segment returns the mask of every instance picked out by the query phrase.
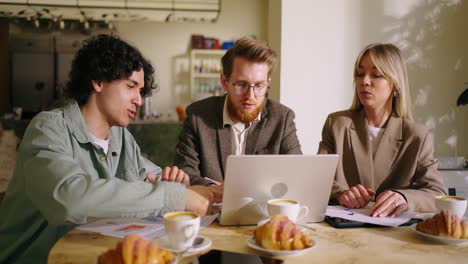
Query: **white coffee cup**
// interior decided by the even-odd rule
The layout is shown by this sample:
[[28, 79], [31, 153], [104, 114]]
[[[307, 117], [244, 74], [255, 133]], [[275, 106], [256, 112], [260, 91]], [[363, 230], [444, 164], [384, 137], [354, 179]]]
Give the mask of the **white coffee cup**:
[[446, 209], [450, 209], [452, 215], [456, 215], [463, 219], [467, 206], [467, 200], [461, 197], [453, 196], [436, 196], [435, 198], [435, 202], [436, 206], [439, 210]]
[[307, 206], [300, 205], [297, 201], [285, 199], [272, 199], [267, 202], [267, 205], [269, 216], [272, 217], [278, 214], [284, 215], [288, 217], [291, 221], [295, 222], [300, 220], [304, 218], [308, 214], [309, 210]]
[[185, 250], [189, 248], [193, 245], [195, 239], [199, 231], [200, 225], [200, 218], [197, 214], [190, 212], [185, 212], [181, 211], [179, 212], [174, 212], [168, 213], [164, 215], [164, 219], [165, 231], [168, 237], [169, 245], [173, 250]]

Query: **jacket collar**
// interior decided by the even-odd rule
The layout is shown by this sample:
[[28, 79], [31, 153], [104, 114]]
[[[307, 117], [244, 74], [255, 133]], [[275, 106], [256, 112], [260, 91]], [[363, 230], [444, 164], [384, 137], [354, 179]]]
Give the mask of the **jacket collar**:
[[[71, 103], [67, 104], [64, 108], [64, 119], [71, 131], [76, 140], [82, 144], [89, 143], [97, 147], [92, 138], [78, 104], [74, 99]], [[121, 143], [119, 139], [121, 130], [117, 127], [112, 127], [109, 132], [110, 138], [108, 153], [111, 153], [113, 155], [119, 154], [121, 147]]]
[[403, 122], [402, 118], [391, 115], [387, 123], [374, 157], [372, 155], [372, 149], [368, 127], [368, 122], [364, 110], [360, 110], [353, 113], [353, 120], [350, 126], [349, 130], [353, 152], [355, 157], [356, 166], [358, 170], [360, 181], [364, 186], [376, 190], [376, 187], [380, 186], [384, 179], [386, 179], [400, 147], [402, 142], [402, 136]]
[[263, 129], [265, 126], [268, 119], [269, 114], [268, 109], [270, 102], [269, 98], [265, 98], [266, 101], [261, 113], [261, 117], [260, 120], [256, 120], [251, 123], [251, 126], [248, 132], [245, 153], [248, 154], [254, 154], [256, 153], [258, 144], [262, 138]]
[[64, 108], [64, 118], [67, 125], [71, 130], [71, 132], [74, 136], [78, 142], [83, 143], [93, 142], [86, 125], [84, 118], [81, 113], [78, 103], [74, 99], [71, 103], [67, 104]]
[[374, 178], [372, 156], [372, 152], [371, 145], [369, 137], [368, 124], [364, 111], [360, 110], [361, 111], [353, 111], [352, 122], [349, 129], [349, 132], [351, 140], [351, 144], [359, 176], [359, 181], [364, 187], [374, 189]]
[[380, 186], [387, 177], [393, 164], [402, 143], [403, 118], [402, 118], [391, 115], [388, 121], [377, 149], [374, 158], [373, 163], [375, 179], [375, 186]]

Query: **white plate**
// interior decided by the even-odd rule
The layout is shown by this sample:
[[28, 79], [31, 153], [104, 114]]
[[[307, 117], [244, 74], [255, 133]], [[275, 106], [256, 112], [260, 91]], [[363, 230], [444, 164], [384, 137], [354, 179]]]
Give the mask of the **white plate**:
[[265, 253], [270, 255], [277, 256], [284, 256], [301, 254], [314, 248], [317, 246], [317, 242], [314, 239], [310, 238], [312, 242], [312, 246], [311, 247], [299, 250], [280, 250], [266, 249], [256, 244], [256, 242], [253, 236], [250, 236], [247, 240], [247, 245], [251, 248]]
[[[175, 264], [179, 263], [179, 259], [177, 255], [173, 254], [174, 256], [174, 261], [173, 261], [170, 263], [168, 264]], [[98, 260], [96, 260], [95, 264], [100, 264]]]
[[442, 236], [433, 235], [422, 232], [416, 229], [416, 224], [410, 227], [412, 230], [421, 236], [431, 241], [444, 244], [456, 244], [467, 243], [468, 241], [468, 239], [459, 239]]
[[162, 237], [155, 239], [155, 242], [161, 246], [161, 247], [170, 251], [174, 253], [179, 253], [183, 252], [182, 256], [187, 256], [192, 255], [198, 252], [209, 248], [212, 244], [212, 242], [210, 238], [204, 236], [198, 235], [195, 239], [195, 241], [201, 239], [201, 243], [200, 241], [196, 246], [189, 249], [185, 251], [183, 250], [179, 250], [173, 249], [169, 246], [169, 242], [167, 236]]

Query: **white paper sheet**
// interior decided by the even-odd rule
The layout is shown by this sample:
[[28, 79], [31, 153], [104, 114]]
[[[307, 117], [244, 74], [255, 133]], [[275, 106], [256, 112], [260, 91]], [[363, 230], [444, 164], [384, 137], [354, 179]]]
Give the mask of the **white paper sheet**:
[[[96, 232], [104, 235], [123, 238], [125, 236], [129, 234], [136, 234], [146, 239], [152, 240], [166, 235], [164, 228], [163, 218], [159, 216], [160, 217], [151, 217], [144, 219], [127, 218], [111, 219], [99, 220], [95, 222], [76, 227], [76, 229], [87, 231]], [[218, 215], [218, 214], [202, 217], [200, 225], [201, 228], [205, 227], [211, 224]]]
[[367, 205], [365, 208], [359, 209], [351, 209], [341, 206], [328, 206], [326, 211], [326, 215], [332, 217], [336, 217], [345, 219], [355, 221], [374, 224], [378, 225], [395, 227], [405, 223], [412, 218], [422, 218], [416, 213], [407, 211], [401, 214], [400, 216], [392, 218], [393, 217], [373, 217], [368, 215], [371, 207], [371, 205]]

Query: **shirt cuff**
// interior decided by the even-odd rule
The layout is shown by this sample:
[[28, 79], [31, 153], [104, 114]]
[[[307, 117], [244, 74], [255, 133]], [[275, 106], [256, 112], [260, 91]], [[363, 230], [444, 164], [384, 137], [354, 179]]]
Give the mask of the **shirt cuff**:
[[165, 201], [164, 206], [165, 204], [165, 209], [163, 213], [171, 212], [174, 211], [181, 211], [185, 210], [186, 196], [186, 188], [183, 184], [174, 182], [165, 182], [165, 196], [164, 194]]

